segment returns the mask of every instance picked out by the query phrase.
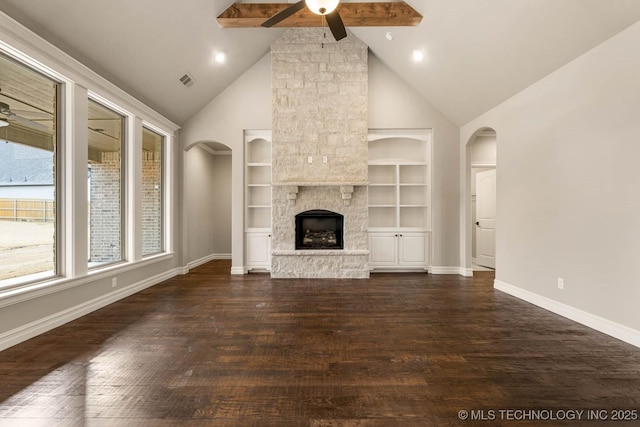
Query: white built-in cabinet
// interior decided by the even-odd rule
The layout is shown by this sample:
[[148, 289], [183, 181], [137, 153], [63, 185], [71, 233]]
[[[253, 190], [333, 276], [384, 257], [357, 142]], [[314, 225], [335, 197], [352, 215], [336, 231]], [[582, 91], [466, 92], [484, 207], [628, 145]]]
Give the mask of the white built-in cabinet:
[[271, 131], [246, 130], [245, 135], [245, 248], [245, 266], [246, 270], [259, 269], [269, 270], [271, 266]]
[[368, 152], [369, 159], [368, 214], [369, 222], [368, 226], [370, 257], [370, 265], [371, 269], [428, 269], [430, 265], [431, 231], [431, 130], [370, 130]]

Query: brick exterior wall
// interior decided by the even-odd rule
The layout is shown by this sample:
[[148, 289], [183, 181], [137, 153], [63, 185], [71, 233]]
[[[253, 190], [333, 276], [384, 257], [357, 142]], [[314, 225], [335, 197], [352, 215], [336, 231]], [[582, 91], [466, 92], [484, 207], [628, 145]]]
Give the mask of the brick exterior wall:
[[142, 179], [142, 254], [145, 255], [161, 252], [162, 248], [162, 157], [162, 152], [143, 152]]
[[[120, 154], [116, 152], [104, 152], [101, 156], [101, 163], [91, 163], [90, 213], [90, 262], [115, 262], [121, 260], [121, 217], [121, 169]], [[143, 254], [149, 254], [161, 251], [162, 222], [161, 207], [161, 195], [162, 187], [161, 182], [162, 164], [161, 153], [145, 152], [143, 156], [142, 175], [142, 224]]]
[[[272, 277], [368, 277], [367, 204], [368, 62], [368, 48], [353, 35], [334, 43], [329, 32], [325, 40], [322, 28], [297, 28], [288, 30], [271, 48], [272, 61], [273, 118], [272, 129]], [[296, 251], [294, 238], [295, 214], [311, 209], [326, 209], [344, 215], [344, 251]], [[349, 203], [344, 203], [341, 185], [356, 185]], [[297, 196], [295, 202], [289, 198], [292, 188], [296, 188]], [[322, 162], [325, 155], [328, 162]]]
[[91, 163], [90, 214], [90, 262], [113, 262], [121, 260], [121, 227], [122, 223], [121, 206], [121, 165], [119, 152], [102, 152], [101, 157], [101, 163]]

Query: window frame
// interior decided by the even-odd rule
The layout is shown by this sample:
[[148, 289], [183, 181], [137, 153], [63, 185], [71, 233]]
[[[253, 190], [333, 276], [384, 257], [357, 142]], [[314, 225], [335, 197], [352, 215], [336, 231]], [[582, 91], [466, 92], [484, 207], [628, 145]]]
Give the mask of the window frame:
[[[167, 205], [166, 201], [167, 199], [166, 189], [167, 177], [167, 164], [168, 140], [170, 137], [165, 132], [150, 124], [143, 121], [142, 126], [142, 132], [143, 138], [145, 129], [161, 137], [162, 138], [161, 143], [160, 180], [160, 207], [159, 209], [161, 217], [160, 222], [160, 250], [158, 251], [145, 254], [144, 251], [144, 226], [141, 224], [141, 244], [142, 248], [141, 255], [142, 259], [145, 259], [159, 255], [167, 252], [167, 233], [166, 229]], [[144, 150], [141, 146], [139, 150]]]
[[54, 195], [54, 242], [53, 246], [54, 256], [53, 272], [46, 271], [0, 280], [0, 294], [4, 291], [15, 288], [58, 279], [64, 276], [64, 257], [63, 253], [65, 229], [65, 224], [63, 215], [64, 185], [66, 181], [64, 166], [64, 134], [62, 122], [66, 91], [69, 81], [55, 71], [0, 40], [0, 55], [18, 65], [51, 81], [55, 86], [55, 109], [54, 116], [55, 124], [53, 160], [53, 173], [55, 178], [53, 183]]
[[[37, 277], [32, 280], [18, 280], [0, 285], [0, 309], [81, 286], [91, 286], [101, 290], [107, 279], [123, 276], [124, 286], [113, 291], [112, 286], [100, 291], [100, 301], [119, 299], [118, 295], [131, 293], [174, 275], [181, 269], [165, 262], [170, 261], [180, 263], [180, 259], [175, 257], [172, 234], [181, 225], [176, 223], [178, 207], [173, 205], [177, 163], [173, 160], [175, 135], [180, 127], [130, 94], [91, 70], [78, 61], [8, 16], [0, 12], [0, 52], [10, 58], [58, 83], [57, 122], [56, 195], [56, 276]], [[122, 242], [125, 250], [123, 262], [88, 270], [87, 259], [87, 152], [82, 148], [87, 146], [87, 99], [89, 95], [102, 104], [119, 112], [129, 111], [126, 132], [125, 155], [129, 157], [123, 168], [128, 183], [125, 187], [123, 210], [128, 215], [124, 223], [126, 240]], [[139, 238], [131, 233], [138, 233], [139, 225], [135, 220], [135, 200], [138, 195], [133, 179], [139, 172], [135, 167], [134, 146], [138, 144], [139, 123], [154, 123], [148, 127], [166, 136], [164, 203], [164, 252], [142, 259], [131, 243], [140, 244]], [[155, 270], [154, 276], [140, 281], [136, 272], [142, 268]], [[69, 302], [73, 313], [86, 312], [88, 305]]]
[[[132, 227], [128, 224], [130, 216], [128, 213], [130, 204], [128, 188], [132, 171], [130, 169], [128, 160], [130, 157], [129, 152], [132, 139], [129, 130], [134, 119], [134, 115], [123, 108], [90, 90], [88, 90], [87, 103], [87, 107], [91, 101], [117, 114], [122, 117], [120, 149], [120, 216], [120, 259], [110, 262], [106, 262], [93, 266], [89, 265], [89, 259], [87, 259], [87, 268], [89, 272], [97, 271], [111, 266], [121, 264], [130, 261], [129, 240], [129, 229]], [[88, 234], [87, 239], [90, 251], [91, 240], [90, 231], [90, 224], [88, 224], [87, 231]], [[87, 164], [89, 164], [88, 149], [87, 151]]]

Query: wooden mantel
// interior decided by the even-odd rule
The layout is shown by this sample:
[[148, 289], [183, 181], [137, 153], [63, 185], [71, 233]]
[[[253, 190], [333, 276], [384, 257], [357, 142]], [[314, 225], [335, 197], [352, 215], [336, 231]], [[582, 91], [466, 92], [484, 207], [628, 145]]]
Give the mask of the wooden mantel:
[[[396, 2], [341, 3], [337, 7], [338, 12], [345, 26], [349, 27], [368, 26], [415, 26], [421, 22], [423, 16], [404, 1]], [[259, 27], [265, 21], [291, 5], [291, 3], [234, 3], [217, 17], [217, 21], [222, 28], [236, 28]], [[305, 8], [274, 26], [279, 27], [319, 27], [323, 25], [323, 19]]]

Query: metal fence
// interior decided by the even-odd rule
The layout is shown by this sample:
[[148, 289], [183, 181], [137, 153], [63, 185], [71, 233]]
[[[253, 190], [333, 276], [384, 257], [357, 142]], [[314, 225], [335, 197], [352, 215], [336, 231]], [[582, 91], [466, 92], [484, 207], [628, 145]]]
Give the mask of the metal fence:
[[49, 222], [54, 221], [54, 201], [42, 199], [0, 199], [0, 220], [27, 221], [32, 221]]

